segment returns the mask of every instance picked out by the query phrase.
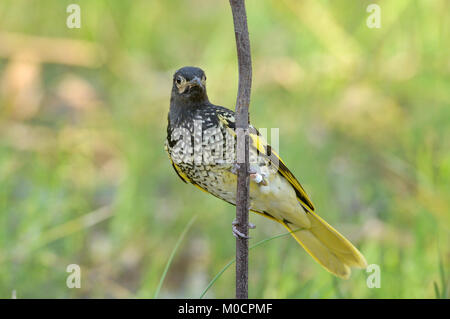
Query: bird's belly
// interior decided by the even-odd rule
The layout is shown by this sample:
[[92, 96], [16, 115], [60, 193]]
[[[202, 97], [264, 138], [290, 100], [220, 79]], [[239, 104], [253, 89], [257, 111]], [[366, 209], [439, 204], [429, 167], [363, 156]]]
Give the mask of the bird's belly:
[[192, 181], [199, 186], [213, 195], [226, 201], [232, 204], [235, 204], [236, 192], [236, 175], [230, 172], [231, 166], [229, 165], [188, 165], [178, 164], [182, 170], [189, 178]]

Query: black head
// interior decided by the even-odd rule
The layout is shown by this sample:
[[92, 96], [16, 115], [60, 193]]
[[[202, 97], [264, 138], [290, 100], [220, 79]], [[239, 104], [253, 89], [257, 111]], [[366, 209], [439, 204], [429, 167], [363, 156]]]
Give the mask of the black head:
[[172, 97], [186, 102], [200, 102], [209, 101], [206, 93], [206, 77], [204, 72], [201, 68], [187, 66], [180, 69], [176, 71], [173, 77]]

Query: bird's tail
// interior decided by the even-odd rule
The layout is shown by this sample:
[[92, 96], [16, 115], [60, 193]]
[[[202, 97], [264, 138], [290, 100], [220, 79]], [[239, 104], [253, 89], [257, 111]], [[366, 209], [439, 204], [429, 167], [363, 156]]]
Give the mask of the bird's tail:
[[307, 215], [312, 225], [308, 229], [302, 228], [292, 224], [288, 224], [281, 222], [291, 233], [296, 240], [314, 259], [326, 269], [337, 276], [345, 279], [349, 278], [351, 272], [350, 267], [363, 268], [367, 268], [367, 263], [363, 255], [342, 235], [316, 214], [310, 210]]

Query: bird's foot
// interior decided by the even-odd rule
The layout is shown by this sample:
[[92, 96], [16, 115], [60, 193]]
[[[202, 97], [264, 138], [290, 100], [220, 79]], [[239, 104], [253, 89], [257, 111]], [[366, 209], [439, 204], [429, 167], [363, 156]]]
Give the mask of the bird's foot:
[[[266, 178], [266, 174], [261, 172], [258, 166], [252, 165], [250, 165], [249, 172], [249, 176], [251, 180], [258, 184], [260, 184], [266, 186], [268, 185], [268, 182]], [[231, 169], [231, 172], [236, 175], [240, 166], [238, 163], [234, 163]]]
[[252, 165], [250, 167], [249, 173], [250, 179], [254, 181], [255, 183], [260, 184], [266, 186], [268, 185], [268, 182], [265, 177], [266, 177], [266, 174], [262, 173], [259, 168]]
[[[244, 234], [237, 229], [237, 227], [239, 224], [237, 220], [235, 218], [232, 223], [232, 232], [235, 238], [241, 238], [250, 239], [250, 237]], [[256, 227], [254, 224], [250, 223], [248, 223], [248, 227], [251, 229], [255, 229]]]
[[238, 173], [238, 169], [239, 171], [240, 165], [238, 163], [234, 163], [231, 168], [231, 173], [234, 173], [232, 174], [237, 175]]

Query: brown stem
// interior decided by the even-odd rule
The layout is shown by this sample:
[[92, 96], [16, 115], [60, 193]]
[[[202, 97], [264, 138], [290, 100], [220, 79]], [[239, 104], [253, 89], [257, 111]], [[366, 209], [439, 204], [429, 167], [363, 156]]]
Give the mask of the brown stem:
[[[248, 236], [249, 189], [249, 138], [248, 134], [249, 116], [248, 110], [250, 102], [251, 83], [252, 75], [250, 45], [247, 22], [247, 19], [244, 0], [229, 0], [232, 10], [236, 42], [238, 59], [239, 73], [239, 85], [236, 106], [237, 156], [237, 163], [239, 164], [238, 173], [236, 205], [236, 219], [238, 223], [237, 227], [240, 232]], [[244, 238], [236, 238], [236, 298], [240, 299], [244, 299], [248, 298], [248, 239]]]

